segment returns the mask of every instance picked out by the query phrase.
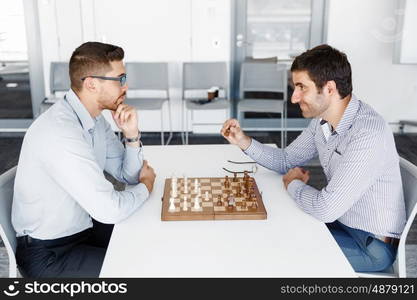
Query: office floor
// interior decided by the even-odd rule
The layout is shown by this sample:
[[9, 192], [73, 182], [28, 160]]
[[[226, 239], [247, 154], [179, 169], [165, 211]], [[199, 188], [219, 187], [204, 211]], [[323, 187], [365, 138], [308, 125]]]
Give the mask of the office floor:
[[[4, 133], [0, 135], [0, 175], [17, 164], [23, 137]], [[417, 220], [415, 220], [407, 239], [406, 246], [407, 276], [417, 278]], [[409, 134], [405, 135], [396, 135], [395, 138], [399, 154], [417, 165], [417, 134]], [[326, 179], [318, 160], [314, 160], [305, 168], [311, 171], [311, 178], [309, 184], [319, 189], [326, 185]], [[223, 138], [217, 135], [190, 135], [190, 144], [213, 144], [228, 143]], [[263, 143], [277, 143], [279, 147], [279, 133], [269, 132], [251, 132], [250, 135]], [[8, 271], [8, 261], [7, 254], [0, 239], [0, 277], [7, 277]], [[143, 133], [143, 145], [160, 145], [160, 137], [159, 133]], [[179, 134], [175, 134], [170, 144], [181, 144], [181, 139]], [[110, 176], [106, 176], [113, 183], [118, 190], [123, 189], [123, 185], [114, 181]], [[296, 138], [299, 132], [290, 132], [288, 138], [289, 143]]]

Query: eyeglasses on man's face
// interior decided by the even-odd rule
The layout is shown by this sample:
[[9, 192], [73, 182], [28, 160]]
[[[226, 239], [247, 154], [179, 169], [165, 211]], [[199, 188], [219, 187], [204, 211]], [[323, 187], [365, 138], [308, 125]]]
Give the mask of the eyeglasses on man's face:
[[128, 75], [124, 74], [118, 77], [114, 77], [98, 76], [93, 75], [89, 76], [86, 76], [80, 79], [83, 81], [87, 78], [89, 77], [91, 78], [95, 78], [105, 80], [119, 81], [121, 86], [122, 87], [126, 85], [127, 76]]

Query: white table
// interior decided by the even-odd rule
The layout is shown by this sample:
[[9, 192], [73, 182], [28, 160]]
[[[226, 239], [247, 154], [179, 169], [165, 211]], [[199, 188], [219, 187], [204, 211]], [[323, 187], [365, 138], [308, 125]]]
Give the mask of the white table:
[[157, 175], [153, 191], [148, 201], [128, 219], [115, 226], [100, 275], [102, 277], [355, 277], [354, 271], [324, 224], [300, 210], [284, 189], [281, 176], [262, 167], [258, 171], [254, 176], [261, 191], [268, 216], [266, 220], [200, 221], [161, 221], [161, 201], [165, 178], [171, 177], [174, 171], [179, 178], [184, 174], [190, 177], [221, 177], [226, 175], [222, 167], [232, 167], [226, 160], [247, 161], [251, 160], [234, 145], [196, 145], [194, 146], [145, 146], [145, 157], [154, 168]]

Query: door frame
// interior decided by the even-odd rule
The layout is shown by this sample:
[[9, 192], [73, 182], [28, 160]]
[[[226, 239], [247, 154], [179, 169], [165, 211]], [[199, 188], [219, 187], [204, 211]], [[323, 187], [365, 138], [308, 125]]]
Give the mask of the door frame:
[[39, 108], [41, 103], [45, 97], [42, 50], [39, 19], [38, 8], [38, 0], [21, 0], [23, 3], [26, 34], [27, 46], [28, 54], [29, 74], [32, 108], [34, 119], [0, 119], [0, 132], [25, 132], [39, 113]]

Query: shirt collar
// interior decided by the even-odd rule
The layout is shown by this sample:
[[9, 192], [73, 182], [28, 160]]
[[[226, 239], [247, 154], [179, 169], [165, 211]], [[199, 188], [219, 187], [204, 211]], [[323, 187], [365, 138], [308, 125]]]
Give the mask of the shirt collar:
[[[353, 93], [352, 96], [347, 107], [346, 108], [340, 121], [335, 131], [331, 125], [331, 131], [333, 135], [338, 134], [342, 134], [351, 127], [352, 124], [355, 116], [359, 107], [359, 101]], [[320, 125], [324, 125], [329, 121], [322, 119], [320, 119]]]
[[356, 96], [353, 93], [352, 95], [348, 105], [345, 110], [341, 119], [335, 131], [340, 135], [343, 134], [351, 127], [355, 117], [356, 117], [358, 109], [359, 109], [359, 101]]
[[95, 124], [99, 117], [95, 118], [91, 117], [90, 113], [88, 111], [82, 103], [76, 94], [71, 88], [67, 93], [65, 97], [70, 105], [73, 109], [77, 116], [84, 130], [89, 131], [94, 128]]

